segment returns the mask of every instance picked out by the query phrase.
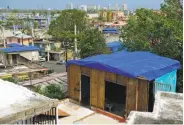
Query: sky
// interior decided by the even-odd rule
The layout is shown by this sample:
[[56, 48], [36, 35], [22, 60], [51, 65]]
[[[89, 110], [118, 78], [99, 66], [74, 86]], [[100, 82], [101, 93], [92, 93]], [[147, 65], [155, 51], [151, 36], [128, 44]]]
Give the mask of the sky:
[[10, 8], [19, 9], [41, 9], [42, 7], [45, 9], [51, 8], [52, 9], [65, 9], [67, 3], [68, 3], [72, 2], [74, 6], [77, 5], [83, 4], [90, 5], [99, 5], [102, 7], [106, 6], [106, 7], [110, 4], [112, 5], [110, 6], [114, 8], [115, 4], [117, 4], [120, 6], [125, 3], [127, 4], [129, 9], [134, 9], [144, 7], [144, 8], [155, 9], [159, 9], [160, 7], [160, 5], [163, 0], [0, 0], [0, 8], [6, 8], [8, 5]]

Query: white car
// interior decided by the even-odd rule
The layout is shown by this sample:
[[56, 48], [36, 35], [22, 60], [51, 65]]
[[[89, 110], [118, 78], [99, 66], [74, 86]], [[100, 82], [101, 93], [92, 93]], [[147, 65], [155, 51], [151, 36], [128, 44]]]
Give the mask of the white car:
[[39, 56], [39, 61], [41, 62], [45, 62], [46, 60], [46, 58], [41, 56]]

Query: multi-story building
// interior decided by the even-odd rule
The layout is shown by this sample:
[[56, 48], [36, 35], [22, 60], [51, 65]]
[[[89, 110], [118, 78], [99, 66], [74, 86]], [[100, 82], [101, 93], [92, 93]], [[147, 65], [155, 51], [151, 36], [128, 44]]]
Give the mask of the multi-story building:
[[74, 4], [70, 3], [66, 5], [66, 9], [73, 9], [73, 5]]
[[114, 8], [114, 10], [119, 10], [119, 7], [117, 3]]
[[87, 12], [87, 5], [80, 5], [80, 9]]
[[123, 11], [129, 10], [128, 9], [128, 8], [127, 4], [123, 4], [122, 7]]

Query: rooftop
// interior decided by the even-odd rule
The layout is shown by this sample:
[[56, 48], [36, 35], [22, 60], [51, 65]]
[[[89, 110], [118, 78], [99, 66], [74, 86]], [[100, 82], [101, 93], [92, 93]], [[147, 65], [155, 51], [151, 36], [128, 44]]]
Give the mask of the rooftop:
[[16, 122], [20, 120], [23, 120], [29, 117], [33, 116], [38, 113], [38, 114], [49, 110], [53, 106], [57, 106], [59, 102], [57, 101], [59, 100], [51, 99], [31, 91], [19, 85], [6, 81], [0, 79], [0, 96], [1, 100], [0, 107], [0, 124], [5, 124], [3, 123], [10, 124]]
[[39, 51], [40, 49], [38, 47], [34, 46], [15, 46], [17, 47], [4, 48], [0, 48], [0, 51], [3, 51], [5, 53], [9, 53], [18, 52], [31, 51]]
[[157, 92], [155, 97], [155, 101], [154, 108], [153, 112], [144, 112], [132, 111], [128, 117], [127, 122], [129, 124], [183, 124], [183, 94], [179, 93], [163, 92]]
[[73, 64], [96, 69], [121, 75], [133, 78], [137, 78], [140, 77], [150, 81], [161, 76], [178, 69], [180, 68], [180, 64], [179, 61], [164, 57], [159, 56], [148, 52], [139, 51], [135, 52], [128, 52], [124, 50], [122, 51], [111, 54], [103, 54], [86, 58], [85, 59], [77, 60], [72, 60], [68, 61], [67, 65]]

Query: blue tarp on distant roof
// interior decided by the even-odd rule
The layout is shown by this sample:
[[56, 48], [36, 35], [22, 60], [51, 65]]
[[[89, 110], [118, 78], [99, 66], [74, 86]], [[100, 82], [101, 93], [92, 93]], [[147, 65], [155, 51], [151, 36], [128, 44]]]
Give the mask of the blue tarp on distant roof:
[[101, 31], [103, 31], [103, 33], [108, 34], [119, 34], [119, 30], [116, 28], [105, 28]]
[[121, 47], [121, 43], [119, 41], [115, 41], [113, 42], [107, 43], [107, 47], [110, 48], [111, 51], [113, 52], [117, 52]]
[[22, 45], [14, 43], [10, 44], [7, 44], [7, 47], [22, 47]]
[[68, 61], [67, 65], [74, 64], [87, 67], [90, 68], [98, 69], [104, 71], [110, 72], [121, 75], [133, 78], [142, 77], [150, 81], [159, 77], [163, 75], [178, 69], [180, 68], [180, 64], [179, 61], [171, 59], [164, 57], [159, 56], [148, 52], [128, 52], [124, 50], [123, 51], [117, 52], [109, 55], [105, 54], [94, 56], [79, 60], [72, 60]]
[[2, 51], [6, 53], [20, 52], [29, 51], [37, 51], [41, 50], [37, 47], [33, 46], [23, 46], [21, 47], [15, 47], [5, 48], [1, 48], [0, 51]]

